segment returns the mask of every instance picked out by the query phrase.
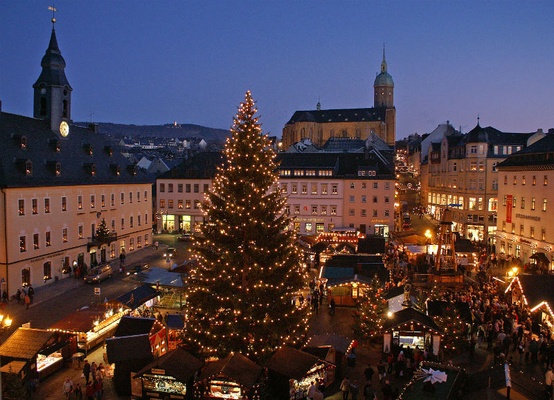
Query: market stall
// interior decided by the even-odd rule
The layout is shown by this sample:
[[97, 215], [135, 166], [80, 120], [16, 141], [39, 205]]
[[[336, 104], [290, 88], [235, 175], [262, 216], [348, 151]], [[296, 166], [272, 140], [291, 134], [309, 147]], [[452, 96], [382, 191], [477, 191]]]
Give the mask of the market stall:
[[202, 370], [198, 380], [195, 384], [195, 399], [225, 399], [242, 400], [245, 398], [252, 400], [259, 399], [259, 384], [263, 368], [246, 357], [238, 353], [230, 353], [227, 357], [206, 364]]
[[552, 289], [554, 286], [554, 275], [521, 274], [514, 277], [506, 289], [506, 293], [511, 293], [512, 303], [518, 304], [523, 308], [528, 308], [532, 314], [533, 326], [533, 333], [537, 334], [547, 332], [554, 333], [554, 292]]
[[182, 341], [181, 336], [183, 332], [184, 326], [184, 316], [180, 314], [169, 314], [167, 317], [166, 326], [167, 330], [168, 344], [169, 349], [172, 350], [176, 348]]
[[154, 318], [147, 318], [128, 316], [123, 316], [120, 320], [118, 325], [114, 333], [115, 337], [131, 336], [136, 335], [147, 334], [150, 342], [152, 354], [155, 358], [161, 356], [167, 353], [168, 348], [167, 335], [167, 331], [165, 326]]
[[304, 399], [308, 392], [309, 387], [314, 381], [322, 383], [326, 386], [330, 384], [330, 379], [334, 378], [335, 372], [335, 366], [311, 354], [289, 347], [281, 347], [270, 359], [267, 364], [271, 386], [275, 388], [278, 398], [285, 399]]
[[[149, 285], [140, 285], [132, 290], [118, 297], [116, 300], [133, 310], [139, 310], [141, 315], [146, 316], [145, 311], [150, 310], [157, 302], [159, 291], [153, 287]], [[151, 315], [150, 311], [148, 314]]]
[[347, 354], [349, 354], [352, 348], [354, 341], [346, 337], [335, 334], [328, 334], [324, 335], [316, 335], [311, 338], [302, 350], [332, 364], [336, 367], [336, 370], [328, 369], [326, 385], [331, 385], [334, 381], [343, 377], [343, 372], [346, 368], [347, 364]]
[[97, 306], [85, 307], [67, 316], [50, 327], [49, 331], [59, 332], [67, 335], [75, 342], [78, 349], [86, 353], [112, 335], [116, 329], [121, 318], [131, 310], [128, 307], [117, 301], [110, 301]]
[[55, 333], [44, 330], [19, 327], [0, 347], [0, 352], [2, 372], [17, 373], [22, 380], [29, 379], [43, 379], [63, 367], [65, 349], [69, 343], [62, 342], [58, 342]]
[[155, 360], [140, 370], [133, 376], [132, 383], [132, 395], [145, 400], [164, 398], [168, 396], [172, 399], [193, 399], [194, 376], [199, 371], [204, 363], [181, 348], [178, 348], [169, 352], [163, 356]]
[[387, 319], [383, 325], [383, 353], [389, 353], [400, 346], [413, 348], [418, 347], [422, 349], [426, 348], [435, 355], [438, 355], [443, 333], [439, 326], [427, 315], [409, 307], [394, 313]]

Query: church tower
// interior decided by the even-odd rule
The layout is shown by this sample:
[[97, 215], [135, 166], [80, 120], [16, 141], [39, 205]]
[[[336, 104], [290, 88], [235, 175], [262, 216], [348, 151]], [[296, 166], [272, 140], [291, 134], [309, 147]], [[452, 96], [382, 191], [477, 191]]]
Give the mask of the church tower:
[[383, 47], [383, 59], [381, 65], [381, 72], [377, 76], [374, 82], [374, 108], [394, 108], [394, 83], [391, 75], [387, 71], [387, 64], [385, 56], [385, 47]]
[[[38, 119], [42, 119], [49, 122], [51, 130], [60, 134], [65, 137], [69, 132], [69, 124], [71, 120], [71, 95], [72, 89], [67, 79], [64, 71], [66, 64], [62, 56], [58, 46], [55, 30], [53, 25], [49, 45], [41, 61], [42, 71], [39, 77], [33, 86], [34, 90], [34, 109], [33, 116]], [[54, 26], [55, 17], [52, 20]]]
[[396, 139], [396, 112], [394, 104], [394, 82], [391, 75], [387, 71], [387, 64], [385, 56], [385, 48], [383, 45], [383, 57], [381, 65], [381, 72], [376, 77], [374, 83], [374, 108], [379, 109], [385, 109], [385, 121], [386, 130], [384, 139], [389, 145], [394, 146]]

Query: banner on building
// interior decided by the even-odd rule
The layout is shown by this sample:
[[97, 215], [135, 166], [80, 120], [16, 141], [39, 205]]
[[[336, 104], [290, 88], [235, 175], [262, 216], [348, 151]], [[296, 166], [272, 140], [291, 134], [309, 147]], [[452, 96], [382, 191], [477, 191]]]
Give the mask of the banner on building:
[[513, 200], [513, 196], [511, 195], [507, 195], [506, 202], [506, 223], [512, 223], [512, 216]]

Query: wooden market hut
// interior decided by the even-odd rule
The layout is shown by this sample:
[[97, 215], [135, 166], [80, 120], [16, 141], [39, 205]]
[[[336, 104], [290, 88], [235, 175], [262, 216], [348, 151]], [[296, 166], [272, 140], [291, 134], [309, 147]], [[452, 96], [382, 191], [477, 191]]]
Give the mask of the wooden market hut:
[[394, 313], [387, 319], [383, 325], [383, 352], [388, 353], [401, 345], [414, 348], [417, 346], [421, 349], [426, 348], [435, 355], [439, 353], [443, 332], [433, 319], [427, 315], [410, 307], [408, 307]]
[[511, 292], [511, 298], [513, 303], [517, 303], [522, 307], [528, 308], [532, 314], [533, 325], [532, 329], [534, 333], [538, 334], [541, 330], [547, 329], [551, 332], [554, 332], [554, 275], [521, 274], [514, 277], [506, 289], [506, 293]]
[[354, 341], [346, 337], [332, 333], [333, 334], [316, 335], [310, 338], [306, 345], [302, 350], [319, 358], [334, 365], [336, 369], [329, 369], [327, 376], [327, 384], [329, 385], [336, 380], [342, 379], [345, 370], [347, 365], [347, 354], [351, 351]]
[[204, 363], [181, 348], [177, 348], [156, 359], [137, 372], [133, 377], [132, 382], [132, 395], [145, 400], [163, 398], [168, 396], [172, 399], [193, 399], [194, 391], [194, 378]]
[[131, 310], [128, 307], [117, 301], [109, 301], [99, 305], [83, 308], [66, 316], [66, 317], [52, 325], [48, 330], [67, 334], [72, 342], [76, 343], [76, 347], [80, 350], [86, 353], [91, 349], [101, 343], [107, 338], [111, 337], [115, 331], [121, 318]]
[[131, 394], [131, 376], [140, 370], [154, 360], [151, 348], [149, 334], [137, 334], [139, 335], [113, 337], [106, 340], [106, 350], [108, 362], [115, 365], [114, 372], [112, 380], [119, 396], [127, 396]]
[[54, 332], [41, 329], [33, 329], [20, 327], [8, 337], [0, 347], [1, 367], [0, 371], [4, 374], [9, 373], [17, 374], [21, 380], [34, 379], [42, 379], [54, 372], [63, 367], [65, 358], [72, 356], [68, 352], [67, 348], [68, 344], [65, 342], [57, 343]]
[[166, 324], [167, 331], [168, 347], [170, 351], [176, 348], [181, 344], [182, 340], [181, 336], [183, 332], [184, 326], [184, 316], [180, 314], [168, 314]]
[[322, 268], [320, 274], [320, 278], [326, 281], [326, 285], [337, 305], [354, 306], [358, 298], [363, 295], [362, 290], [371, 284], [375, 275], [383, 285], [390, 280], [390, 273], [383, 264], [383, 258], [379, 255], [345, 254], [340, 255], [336, 255], [329, 259]]
[[150, 340], [151, 350], [154, 357], [158, 357], [166, 354], [168, 350], [167, 333], [165, 326], [154, 318], [144, 318], [140, 317], [124, 316], [121, 319], [114, 333], [114, 337], [122, 337], [147, 334]]
[[259, 398], [259, 386], [262, 375], [263, 368], [240, 353], [231, 353], [224, 358], [214, 361], [206, 363], [202, 369], [195, 386], [195, 394], [197, 399], [225, 399], [242, 400], [246, 395], [248, 399], [254, 399]]
[[329, 377], [335, 378], [335, 366], [311, 354], [286, 346], [281, 348], [271, 357], [266, 366], [269, 374], [270, 386], [274, 389], [276, 398], [285, 399], [303, 399], [306, 397], [309, 387], [313, 381], [322, 382], [327, 386], [329, 384]]

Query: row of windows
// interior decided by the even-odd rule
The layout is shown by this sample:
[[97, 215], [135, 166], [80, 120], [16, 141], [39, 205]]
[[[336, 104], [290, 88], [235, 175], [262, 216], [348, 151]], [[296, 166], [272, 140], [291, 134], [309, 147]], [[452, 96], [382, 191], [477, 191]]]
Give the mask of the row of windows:
[[333, 176], [333, 170], [330, 169], [326, 170], [293, 170], [293, 171], [286, 169], [281, 169], [283, 170], [279, 170], [279, 175], [282, 176], [324, 176], [328, 177], [329, 176]]
[[[26, 199], [18, 199], [18, 214], [22, 216], [26, 215]], [[31, 200], [31, 213], [34, 215], [39, 214], [39, 200], [35, 198]], [[43, 211], [46, 215], [51, 212], [51, 198], [45, 198], [43, 204]], [[66, 196], [61, 196], [61, 211], [68, 211], [68, 204]], [[84, 201], [82, 195], [77, 195], [77, 208], [82, 211], [83, 208]], [[90, 208], [95, 209], [97, 205], [97, 196], [93, 194], [90, 197]], [[101, 194], [99, 207], [103, 208], [107, 207], [106, 198], [106, 194]], [[111, 192], [110, 199], [110, 207], [115, 207], [115, 194]], [[128, 192], [128, 202], [133, 204], [133, 192]], [[120, 193], [120, 204], [125, 204], [125, 193]], [[136, 194], [136, 201], [141, 202], [141, 192], [137, 191]], [[144, 190], [144, 201], [148, 201], [148, 192]]]
[[[428, 193], [428, 203], [454, 207], [458, 210], [476, 210], [483, 211], [484, 207], [483, 197], [467, 197], [467, 204], [465, 201], [465, 197], [463, 196], [450, 195], [434, 193]], [[498, 201], [497, 198], [488, 198], [487, 211], [493, 212], [497, 210], [497, 205]]]
[[[186, 193], [200, 193], [200, 184], [177, 184], [177, 193], [183, 193], [183, 188]], [[167, 193], [174, 193], [174, 183], [167, 183]], [[166, 183], [159, 183], [159, 192], [163, 194], [166, 190]], [[203, 184], [203, 193], [207, 193], [209, 190], [209, 184], [205, 183], [207, 184]]]
[[[531, 182], [532, 186], [536, 186], [537, 182], [537, 177], [534, 175], [532, 175]], [[522, 187], [526, 185], [526, 176], [522, 174], [520, 182], [521, 182]], [[543, 186], [547, 186], [548, 184], [548, 176], [544, 174], [543, 179]], [[513, 175], [513, 185], [517, 185], [518, 183], [518, 177], [517, 175]], [[504, 175], [504, 185], [508, 185], [508, 175]]]
[[[178, 200], [177, 201], [177, 208], [180, 209], [191, 209], [193, 204], [194, 205], [194, 209], [200, 209], [201, 207], [201, 201], [199, 200], [186, 200], [180, 199]], [[167, 202], [167, 208], [170, 209], [174, 209], [175, 203], [176, 202], [172, 199], [168, 199]], [[160, 199], [159, 202], [159, 208], [161, 209], [165, 209], [166, 207], [166, 199]]]
[[[361, 203], [367, 203], [367, 196], [365, 195], [361, 195], [360, 199]], [[356, 201], [355, 197], [354, 195], [350, 195], [349, 198], [349, 202], [351, 203], [355, 203]], [[372, 203], [378, 203], [378, 196], [372, 196]], [[390, 197], [388, 196], [384, 196], [384, 203], [390, 203]]]
[[[40, 233], [32, 233], [32, 246], [33, 250], [39, 250], [43, 244], [46, 248], [52, 246], [52, 231], [46, 231], [44, 235], [44, 243], [41, 242]], [[27, 235], [21, 235], [19, 238], [19, 244], [20, 252], [25, 252], [28, 250], [27, 239]], [[84, 226], [79, 223], [77, 230], [77, 239], [85, 239]], [[61, 243], [67, 243], [69, 239], [68, 234], [68, 228], [63, 228], [61, 234]], [[134, 228], [135, 221], [132, 215], [129, 219], [129, 228]], [[91, 237], [94, 237], [96, 230], [96, 224], [91, 224]], [[115, 219], [111, 219], [111, 230], [115, 233]], [[121, 230], [125, 230], [125, 218], [121, 218]], [[139, 214], [136, 221], [138, 226], [142, 226], [141, 216]], [[144, 214], [144, 224], [148, 225], [148, 214]]]
[[[535, 227], [533, 226], [529, 226], [529, 233], [528, 237], [534, 239], [535, 239]], [[520, 224], [519, 229], [519, 235], [521, 236], [525, 236], [525, 226], [524, 224]], [[546, 229], [541, 229], [541, 233], [540, 240], [546, 240]], [[511, 233], [514, 234], [516, 233], [516, 225], [515, 223], [511, 223]], [[506, 229], [507, 225], [506, 221], [502, 221], [502, 231], [506, 233]]]
[[[314, 183], [310, 184], [304, 183], [306, 184], [300, 184], [300, 194], [308, 194], [308, 190], [312, 195], [316, 195], [320, 194], [325, 195], [329, 194], [329, 184], [322, 184]], [[361, 182], [359, 187], [362, 189], [368, 189], [370, 186], [374, 189], [379, 189], [379, 182]], [[291, 194], [299, 194], [299, 185], [295, 183], [290, 184]], [[338, 184], [331, 184], [330, 187], [331, 192], [330, 193], [335, 195], [338, 194]], [[289, 187], [289, 183], [281, 183], [281, 189], [283, 193], [288, 193]], [[385, 182], [384, 185], [385, 190], [390, 190], [390, 182]], [[351, 181], [350, 185], [350, 189], [355, 190], [356, 188], [356, 183]]]
[[[532, 197], [530, 201], [530, 207], [531, 211], [536, 209], [536, 201], [535, 197]], [[547, 211], [547, 198], [543, 198], [542, 205], [542, 211], [545, 212]], [[521, 210], [526, 208], [526, 202], [525, 197], [522, 197], [520, 202], [520, 206]], [[516, 197], [512, 197], [512, 208], [516, 208], [517, 199]], [[508, 196], [504, 194], [503, 202], [503, 206], [507, 206], [507, 200]]]
[[[337, 215], [337, 206], [335, 205], [328, 206], [324, 205], [319, 206], [315, 205], [311, 205], [309, 209], [308, 206], [304, 206], [304, 212], [311, 211], [311, 215], [319, 215], [323, 216], [330, 215]], [[293, 212], [295, 215], [299, 215], [301, 211], [301, 206], [297, 204], [292, 206]], [[360, 209], [360, 217], [367, 217], [368, 214], [366, 209]], [[349, 209], [348, 216], [356, 216], [356, 213], [355, 209]], [[378, 217], [378, 210], [373, 208], [372, 213], [372, 217]], [[291, 211], [291, 207], [287, 205], [285, 208], [285, 212], [289, 215]], [[384, 217], [390, 217], [390, 210], [384, 210]]]

